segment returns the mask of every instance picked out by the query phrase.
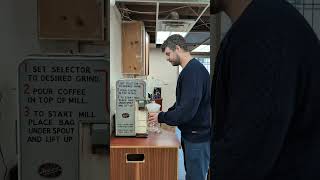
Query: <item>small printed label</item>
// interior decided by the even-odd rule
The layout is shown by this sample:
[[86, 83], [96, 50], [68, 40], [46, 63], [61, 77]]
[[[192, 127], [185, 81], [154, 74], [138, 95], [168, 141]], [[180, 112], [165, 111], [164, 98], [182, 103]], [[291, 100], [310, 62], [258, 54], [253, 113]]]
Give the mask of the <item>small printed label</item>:
[[38, 172], [40, 176], [48, 178], [54, 178], [59, 177], [62, 173], [62, 169], [60, 165], [53, 163], [47, 163], [43, 164], [39, 167]]
[[129, 114], [127, 113], [123, 113], [122, 116], [124, 118], [129, 118]]

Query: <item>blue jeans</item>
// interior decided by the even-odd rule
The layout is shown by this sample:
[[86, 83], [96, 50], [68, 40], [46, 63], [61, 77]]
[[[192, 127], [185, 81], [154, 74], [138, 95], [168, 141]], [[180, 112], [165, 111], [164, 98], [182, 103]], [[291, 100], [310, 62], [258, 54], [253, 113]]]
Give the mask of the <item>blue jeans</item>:
[[182, 141], [182, 147], [184, 155], [185, 168], [186, 172], [186, 180], [206, 180], [207, 178], [207, 173], [209, 168], [210, 156], [210, 141], [198, 143], [195, 143], [188, 141], [181, 137]]

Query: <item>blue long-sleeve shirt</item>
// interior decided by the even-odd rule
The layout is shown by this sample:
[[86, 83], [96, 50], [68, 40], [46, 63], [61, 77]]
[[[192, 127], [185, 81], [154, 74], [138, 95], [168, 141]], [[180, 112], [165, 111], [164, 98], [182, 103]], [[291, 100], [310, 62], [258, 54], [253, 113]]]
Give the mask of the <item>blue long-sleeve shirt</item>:
[[253, 0], [243, 13], [233, 25], [220, 46], [215, 66], [213, 86], [213, 133], [211, 147], [211, 165], [212, 171], [210, 179], [219, 180], [320, 180], [320, 141], [320, 45], [319, 40], [308, 23], [298, 11], [285, 0]]
[[191, 59], [185, 67], [181, 72], [178, 79], [177, 83], [176, 92], [176, 102], [174, 106], [170, 108], [167, 112], [160, 112], [157, 120], [161, 123], [165, 123], [172, 126], [177, 126], [181, 131], [181, 136], [187, 140], [194, 142], [202, 142], [210, 140], [211, 116], [211, 103], [210, 76], [208, 72], [204, 66], [196, 59]]

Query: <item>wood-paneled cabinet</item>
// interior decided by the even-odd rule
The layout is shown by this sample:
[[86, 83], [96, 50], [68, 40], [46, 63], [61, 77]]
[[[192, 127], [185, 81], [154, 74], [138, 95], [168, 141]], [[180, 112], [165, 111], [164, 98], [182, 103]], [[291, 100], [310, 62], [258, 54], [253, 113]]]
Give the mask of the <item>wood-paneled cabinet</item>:
[[142, 21], [132, 21], [128, 22], [123, 22], [122, 25], [122, 74], [145, 75], [149, 75], [149, 35], [146, 33], [144, 25]]
[[135, 138], [115, 137], [111, 137], [110, 151], [110, 155], [111, 175], [110, 173], [111, 180], [178, 180], [178, 149], [180, 144], [175, 134], [175, 133], [164, 130], [159, 134], [151, 134], [146, 138]]

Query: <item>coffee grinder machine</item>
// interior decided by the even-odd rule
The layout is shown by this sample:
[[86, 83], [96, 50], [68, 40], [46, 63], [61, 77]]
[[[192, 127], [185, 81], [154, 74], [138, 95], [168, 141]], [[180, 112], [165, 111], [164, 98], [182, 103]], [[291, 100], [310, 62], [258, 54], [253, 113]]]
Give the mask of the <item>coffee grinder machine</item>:
[[148, 100], [140, 99], [141, 100], [136, 100], [135, 105], [135, 127], [136, 137], [147, 137], [148, 135], [148, 112], [146, 106], [149, 102]]

